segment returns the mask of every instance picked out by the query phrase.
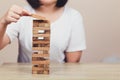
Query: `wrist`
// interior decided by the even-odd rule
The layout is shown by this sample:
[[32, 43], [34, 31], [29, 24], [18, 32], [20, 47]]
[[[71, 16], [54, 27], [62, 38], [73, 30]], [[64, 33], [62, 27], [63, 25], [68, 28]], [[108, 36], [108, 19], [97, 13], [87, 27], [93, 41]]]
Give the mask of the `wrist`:
[[4, 26], [8, 25], [8, 23], [4, 20], [6, 19], [2, 18], [0, 20], [0, 24]]

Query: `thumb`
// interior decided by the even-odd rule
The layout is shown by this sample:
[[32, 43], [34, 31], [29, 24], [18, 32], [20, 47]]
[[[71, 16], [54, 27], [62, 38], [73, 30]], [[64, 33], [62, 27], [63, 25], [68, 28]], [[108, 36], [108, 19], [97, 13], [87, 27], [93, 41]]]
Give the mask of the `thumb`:
[[32, 14], [28, 11], [24, 9], [22, 11], [22, 16], [31, 16]]

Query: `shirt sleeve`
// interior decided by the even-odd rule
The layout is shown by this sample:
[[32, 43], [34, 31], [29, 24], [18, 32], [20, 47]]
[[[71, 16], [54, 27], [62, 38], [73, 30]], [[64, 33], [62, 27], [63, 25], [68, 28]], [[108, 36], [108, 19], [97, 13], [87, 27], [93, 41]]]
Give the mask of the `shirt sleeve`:
[[7, 34], [10, 39], [10, 43], [17, 38], [20, 30], [20, 22], [19, 21], [16, 23], [12, 23], [7, 26], [6, 34]]
[[72, 20], [71, 24], [72, 22], [71, 26], [72, 25], [70, 37], [68, 44], [68, 46], [66, 50], [66, 52], [71, 52], [78, 51], [86, 49], [86, 46], [85, 35], [83, 23], [83, 21], [82, 17], [80, 13], [77, 13], [76, 15], [75, 13], [72, 19]]

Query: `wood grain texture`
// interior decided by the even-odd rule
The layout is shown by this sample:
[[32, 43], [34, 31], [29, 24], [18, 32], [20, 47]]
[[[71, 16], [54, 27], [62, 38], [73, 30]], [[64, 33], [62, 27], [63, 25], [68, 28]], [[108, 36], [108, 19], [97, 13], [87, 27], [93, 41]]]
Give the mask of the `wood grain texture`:
[[32, 14], [31, 17], [38, 19], [44, 19], [45, 21], [45, 17], [40, 16], [36, 14]]
[[51, 63], [49, 68], [50, 70], [50, 74], [48, 75], [36, 74], [32, 74], [31, 70], [32, 68], [32, 64], [18, 63], [20, 64], [14, 63], [16, 64], [12, 63], [7, 63], [0, 66], [0, 80], [120, 80], [120, 64], [104, 64], [96, 63], [88, 64], [84, 64], [74, 63], [76, 64], [68, 63], [63, 63], [65, 64], [59, 63]]
[[49, 67], [48, 67], [50, 63], [49, 56], [50, 42], [50, 25], [49, 21], [42, 17], [34, 14], [31, 16], [38, 19], [37, 20], [33, 20], [33, 41], [32, 45], [33, 43], [32, 48], [33, 52], [32, 57], [32, 63], [33, 65], [32, 70], [32, 74], [49, 74]]

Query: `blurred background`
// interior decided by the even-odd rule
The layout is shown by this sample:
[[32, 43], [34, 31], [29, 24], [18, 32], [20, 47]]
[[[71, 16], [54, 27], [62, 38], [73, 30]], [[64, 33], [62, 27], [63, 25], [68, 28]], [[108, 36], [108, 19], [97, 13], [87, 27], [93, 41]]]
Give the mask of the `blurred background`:
[[[115, 63], [118, 62], [120, 63], [120, 26], [120, 0], [69, 0], [69, 1], [68, 5], [76, 9], [82, 14], [84, 21], [85, 30], [86, 36], [87, 48], [84, 52], [82, 56], [81, 62], [84, 63], [89, 63], [106, 62], [111, 62]], [[17, 40], [15, 40], [12, 44], [7, 46], [7, 47], [0, 51], [0, 61], [7, 62], [17, 62], [18, 51], [18, 47]], [[2, 17], [9, 8], [14, 4], [16, 4], [23, 7], [23, 6], [28, 5], [26, 2], [26, 0], [1, 0], [0, 3], [0, 17]]]

